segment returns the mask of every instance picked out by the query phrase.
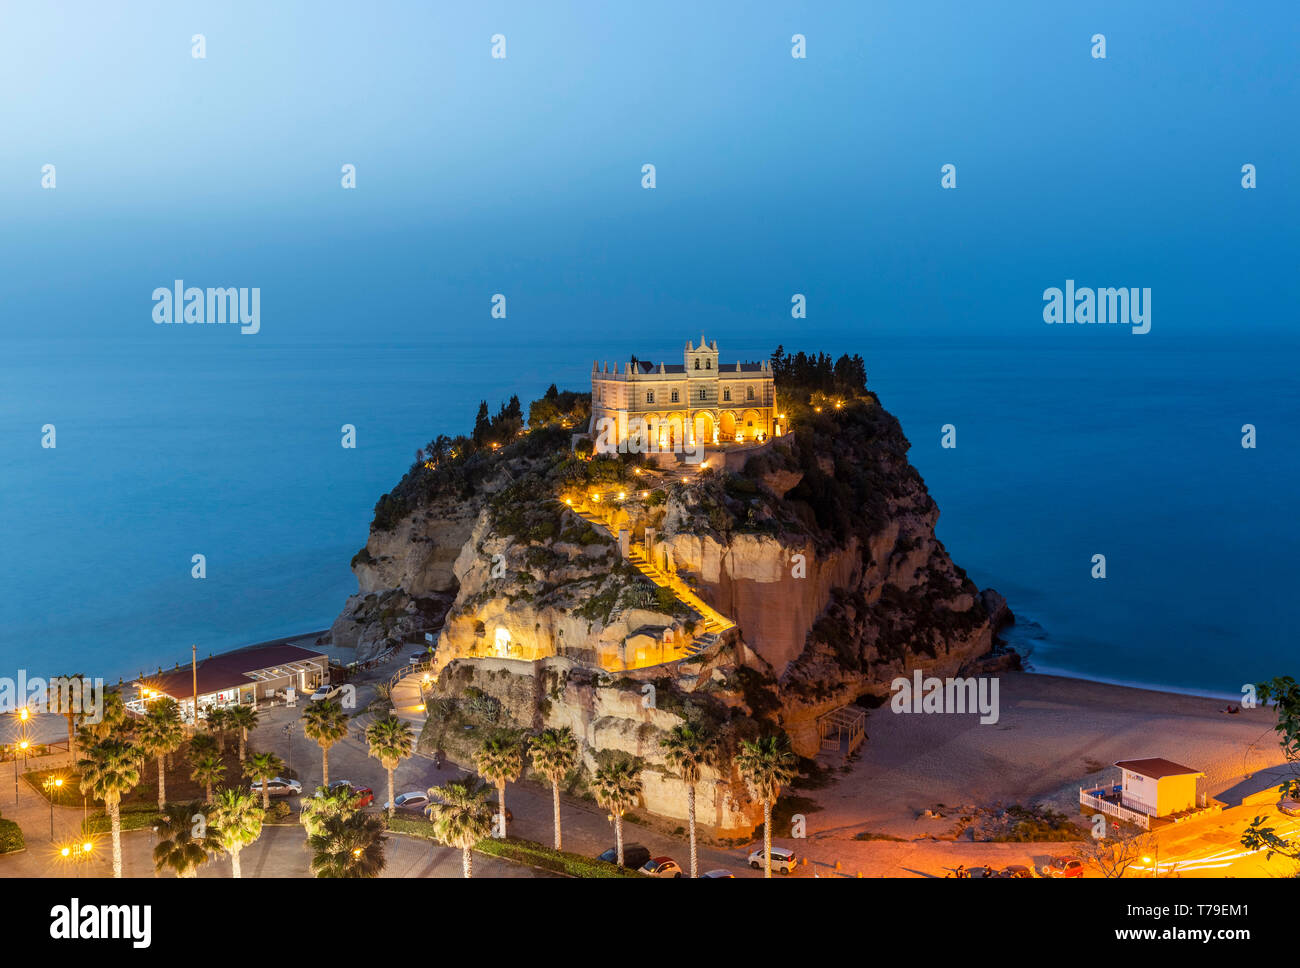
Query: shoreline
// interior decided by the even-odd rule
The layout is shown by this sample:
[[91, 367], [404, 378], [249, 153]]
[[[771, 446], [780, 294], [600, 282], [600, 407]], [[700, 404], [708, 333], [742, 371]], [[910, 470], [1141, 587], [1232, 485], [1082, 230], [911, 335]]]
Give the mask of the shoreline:
[[[1208, 689], [1201, 689], [1087, 675], [1054, 667], [1034, 664], [1032, 668], [1021, 670], [1022, 675], [1119, 688], [1164, 695], [1202, 699], [1239, 704], [1242, 696], [1232, 693], [1217, 693]], [[213, 656], [228, 655], [264, 647], [298, 643], [309, 639], [314, 641], [330, 631], [330, 626], [322, 629], [283, 636], [268, 640], [246, 644], [221, 652], [212, 653]], [[320, 646], [326, 651], [335, 646]]]

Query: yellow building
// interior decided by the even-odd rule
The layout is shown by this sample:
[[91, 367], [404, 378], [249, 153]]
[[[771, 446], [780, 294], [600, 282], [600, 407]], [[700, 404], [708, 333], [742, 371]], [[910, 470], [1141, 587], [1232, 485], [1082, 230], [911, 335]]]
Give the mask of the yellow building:
[[608, 427], [616, 428], [616, 441], [620, 446], [644, 433], [648, 449], [676, 449], [712, 444], [764, 440], [783, 431], [776, 418], [773, 376], [769, 361], [720, 363], [716, 341], [707, 344], [702, 336], [699, 344], [686, 343], [682, 363], [653, 363], [633, 358], [622, 364], [592, 363], [592, 418], [589, 430], [595, 435]]
[[1129, 809], [1155, 817], [1163, 817], [1198, 808], [1197, 779], [1204, 776], [1204, 772], [1161, 758], [1132, 759], [1115, 763], [1121, 771], [1121, 803]]

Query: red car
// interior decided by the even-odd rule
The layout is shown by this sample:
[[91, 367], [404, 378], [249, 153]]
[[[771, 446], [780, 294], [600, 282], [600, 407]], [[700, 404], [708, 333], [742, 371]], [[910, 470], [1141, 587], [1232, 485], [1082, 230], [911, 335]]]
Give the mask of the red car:
[[1041, 870], [1042, 876], [1053, 878], [1082, 878], [1084, 871], [1084, 862], [1076, 856], [1062, 856], [1054, 858], [1050, 864], [1044, 866]]
[[[328, 789], [332, 793], [340, 789], [348, 789], [357, 799], [355, 804], [356, 808], [364, 808], [374, 802], [374, 794], [371, 788], [364, 786], [357, 786], [346, 780], [332, 781]], [[317, 798], [322, 794], [318, 789]]]

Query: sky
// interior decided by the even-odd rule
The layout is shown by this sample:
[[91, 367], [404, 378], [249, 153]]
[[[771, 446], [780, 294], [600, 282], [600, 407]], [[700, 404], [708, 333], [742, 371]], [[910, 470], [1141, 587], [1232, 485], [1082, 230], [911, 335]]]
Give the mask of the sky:
[[[150, 293], [173, 282], [262, 289], [262, 341], [489, 341], [509, 359], [512, 336], [588, 340], [613, 330], [726, 340], [769, 349], [778, 342], [852, 349], [859, 336], [969, 343], [1068, 338], [1042, 322], [1042, 290], [1076, 278], [1080, 285], [1152, 287], [1152, 341], [1291, 339], [1297, 312], [1283, 292], [1295, 277], [1298, 9], [1294, 3], [807, 3], [696, 3], [6, 3], [0, 7], [0, 171], [1, 339], [156, 339]], [[807, 296], [808, 318], [791, 319], [791, 294]], [[507, 295], [507, 319], [490, 317], [492, 294]], [[1258, 188], [1241, 188], [1241, 165], [1256, 165]], [[356, 165], [357, 188], [341, 188], [341, 165]], [[942, 165], [956, 165], [957, 188], [940, 188]], [[805, 35], [807, 58], [791, 58], [792, 35]], [[56, 189], [40, 187], [44, 164], [56, 165]], [[1106, 35], [1106, 59], [1091, 57], [1094, 33]], [[656, 165], [656, 188], [641, 187], [645, 163]], [[248, 339], [222, 327], [197, 339]], [[491, 57], [493, 35], [505, 35], [506, 58]], [[192, 57], [192, 35], [204, 35], [206, 57]]]

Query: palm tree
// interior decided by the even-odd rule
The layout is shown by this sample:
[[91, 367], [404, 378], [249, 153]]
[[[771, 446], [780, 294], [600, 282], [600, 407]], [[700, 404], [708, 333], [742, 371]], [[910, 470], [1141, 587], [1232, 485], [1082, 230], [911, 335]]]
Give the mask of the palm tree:
[[[47, 709], [52, 712], [61, 712], [67, 720], [67, 738], [69, 755], [73, 759], [77, 757], [76, 737], [77, 727], [85, 720], [89, 703], [91, 684], [82, 673], [51, 680], [47, 693]], [[67, 690], [66, 694], [61, 694], [60, 685]]]
[[256, 841], [261, 835], [265, 811], [257, 805], [256, 796], [238, 789], [223, 789], [218, 792], [216, 801], [209, 813], [209, 821], [215, 828], [221, 847], [231, 857], [233, 878], [241, 878], [240, 856], [240, 850]]
[[228, 725], [231, 730], [237, 730], [239, 739], [239, 760], [242, 766], [245, 762], [248, 737], [251, 730], [256, 728], [259, 722], [259, 714], [254, 707], [242, 704], [227, 709]]
[[690, 876], [695, 879], [698, 875], [697, 839], [696, 834], [696, 789], [703, 767], [712, 765], [716, 758], [716, 744], [713, 737], [687, 722], [675, 727], [660, 740], [668, 765], [678, 771], [687, 788], [688, 823], [690, 842]]
[[497, 787], [497, 815], [500, 835], [505, 837], [506, 827], [505, 791], [507, 783], [516, 781], [523, 769], [523, 754], [517, 735], [504, 731], [485, 739], [475, 754], [475, 762], [481, 775]]
[[137, 763], [138, 751], [125, 741], [117, 739], [105, 739], [83, 750], [85, 755], [78, 762], [80, 777], [79, 786], [83, 793], [103, 802], [110, 819], [113, 860], [113, 877], [120, 878], [122, 873], [120, 802], [123, 796], [131, 791], [141, 781]]
[[742, 741], [736, 758], [736, 765], [755, 797], [764, 803], [764, 843], [765, 877], [771, 878], [771, 821], [772, 807], [779, 796], [781, 787], [792, 781], [796, 774], [796, 758], [788, 748], [784, 737], [773, 735], [750, 741]]
[[188, 751], [188, 758], [192, 764], [209, 755], [218, 756], [218, 747], [216, 739], [211, 733], [196, 733], [190, 737]]
[[104, 740], [112, 738], [123, 740], [128, 740], [132, 725], [120, 692], [114, 691], [104, 691], [101, 714], [97, 721], [87, 720], [81, 727], [81, 732], [86, 735], [85, 745], [94, 745]]
[[304, 711], [303, 718], [304, 731], [307, 737], [317, 742], [321, 746], [323, 757], [323, 785], [329, 787], [329, 778], [328, 751], [334, 745], [348, 735], [348, 716], [339, 704], [329, 700], [322, 700], [312, 704]]
[[206, 803], [211, 804], [213, 800], [213, 786], [223, 778], [226, 768], [216, 754], [207, 754], [194, 761], [191, 779], [200, 784], [204, 785], [206, 789]]
[[166, 808], [166, 757], [179, 747], [183, 738], [183, 727], [177, 703], [168, 696], [153, 702], [139, 729], [139, 746], [143, 753], [156, 757], [158, 773], [158, 804], [160, 812]]
[[553, 792], [554, 826], [554, 850], [562, 850], [559, 785], [578, 764], [578, 751], [577, 742], [569, 726], [557, 729], [546, 729], [532, 739], [530, 754], [534, 767], [551, 781]]
[[160, 839], [153, 849], [154, 866], [157, 873], [170, 869], [180, 878], [195, 877], [200, 866], [222, 847], [216, 832], [208, 823], [201, 803], [193, 802], [188, 804], [172, 804], [165, 808], [158, 820], [158, 832]]
[[206, 717], [207, 730], [216, 738], [218, 746], [218, 753], [224, 755], [227, 736], [230, 729], [228, 708], [223, 707], [216, 707], [209, 710]]
[[624, 862], [623, 839], [623, 816], [637, 801], [642, 791], [642, 785], [638, 775], [639, 771], [631, 760], [624, 758], [600, 768], [595, 772], [592, 786], [598, 802], [614, 815], [616, 838], [616, 862], [621, 868]]
[[462, 849], [463, 874], [466, 879], [472, 877], [472, 848], [492, 832], [492, 811], [487, 799], [491, 789], [476, 777], [471, 776], [439, 787], [430, 788], [428, 792], [432, 802], [426, 809], [433, 823], [434, 834], [441, 843]]
[[380, 818], [357, 812], [346, 818], [331, 817], [324, 821], [321, 832], [308, 840], [313, 853], [310, 870], [318, 878], [376, 878], [384, 867], [384, 827]]
[[244, 767], [244, 773], [249, 779], [262, 782], [262, 804], [264, 810], [269, 810], [269, 781], [278, 776], [284, 771], [285, 767], [283, 760], [272, 752], [253, 753]]
[[390, 817], [394, 815], [395, 805], [394, 773], [401, 760], [409, 756], [414, 748], [413, 734], [410, 724], [389, 714], [387, 718], [374, 721], [366, 730], [366, 737], [369, 748], [369, 755], [380, 760], [387, 772], [388, 790], [388, 813]]
[[356, 804], [357, 798], [350, 788], [345, 786], [332, 790], [322, 787], [317, 790], [314, 796], [303, 798], [301, 802], [300, 821], [306, 829], [309, 838], [323, 832], [326, 822], [333, 818], [347, 819], [358, 812]]

